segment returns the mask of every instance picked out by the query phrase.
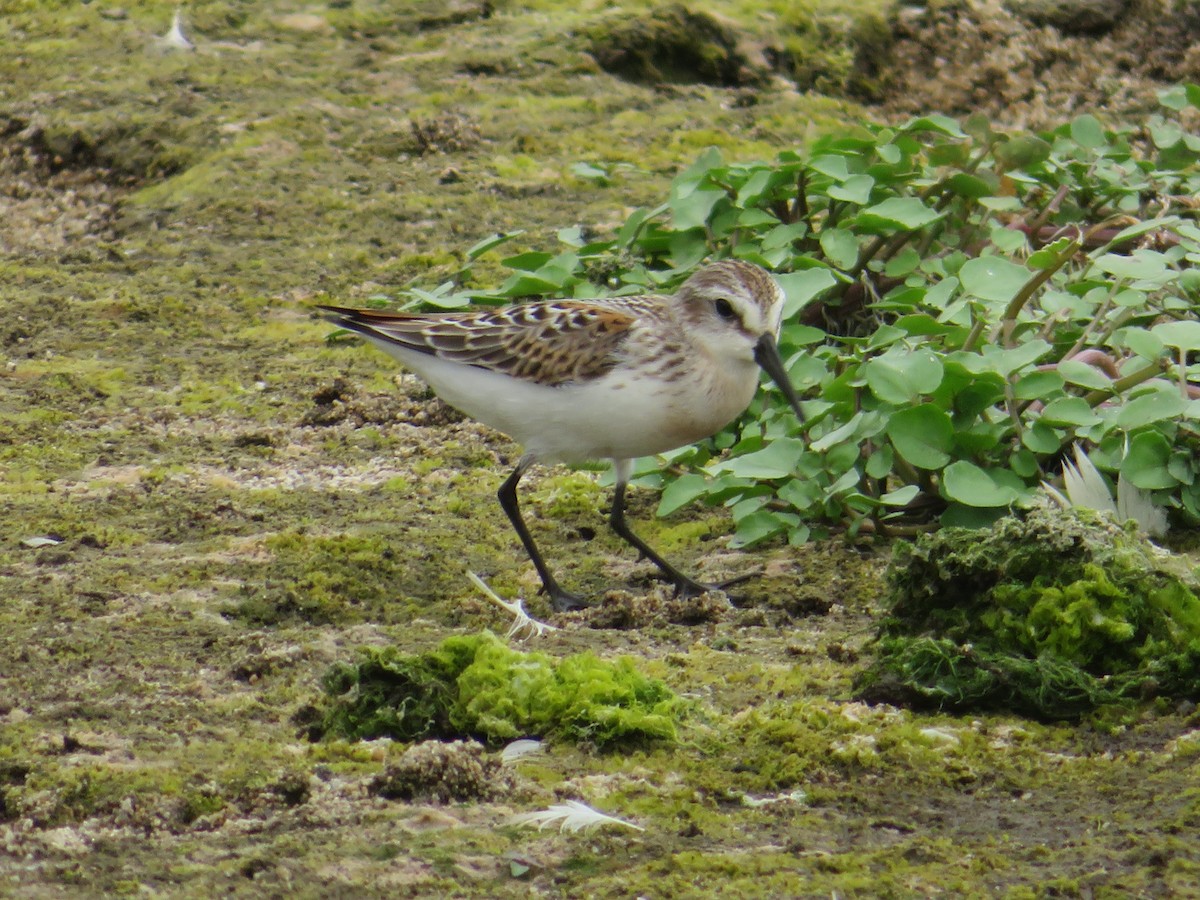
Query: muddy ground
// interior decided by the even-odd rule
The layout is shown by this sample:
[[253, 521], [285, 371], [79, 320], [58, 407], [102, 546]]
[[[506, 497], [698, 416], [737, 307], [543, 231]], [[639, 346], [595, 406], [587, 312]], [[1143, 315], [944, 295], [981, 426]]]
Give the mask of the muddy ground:
[[[1190, 23], [1133, 5], [1101, 34], [1021, 21], [999, 6], [864, 7], [849, 19], [833, 4], [728, 3], [707, 23], [680, 9], [648, 18], [646, 4], [192, 2], [185, 11], [192, 51], [163, 45], [171, 10], [161, 3], [7, 3], [0, 50], [0, 894], [14, 896], [819, 896], [1199, 896], [1200, 718], [1187, 703], [1119, 724], [1048, 725], [1003, 715], [947, 716], [855, 703], [851, 687], [878, 622], [887, 544], [830, 541], [732, 552], [726, 516], [700, 507], [655, 521], [653, 490], [635, 491], [630, 513], [648, 540], [706, 579], [763, 569], [731, 609], [714, 605], [692, 625], [602, 523], [607, 494], [597, 473], [547, 468], [526, 479], [524, 504], [535, 533], [567, 583], [607, 599], [598, 612], [552, 615], [493, 495], [518, 450], [502, 437], [462, 420], [381, 354], [333, 343], [311, 307], [322, 299], [351, 304], [442, 281], [460, 268], [466, 248], [495, 231], [525, 230], [511, 248], [554, 249], [557, 230], [579, 224], [604, 235], [637, 206], [661, 203], [672, 175], [712, 144], [732, 158], [765, 158], [851, 120], [984, 107], [1000, 120], [1038, 125], [1061, 110], [1139, 117], [1165, 79], [1190, 76]], [[549, 654], [626, 655], [694, 703], [676, 742], [612, 753], [563, 743], [513, 767], [499, 796], [441, 804], [384, 799], [368, 788], [404, 747], [307, 739], [323, 672], [365, 645], [429, 649], [447, 635], [505, 629], [507, 619], [466, 581], [468, 568], [560, 628], [532, 643]], [[574, 798], [645, 827], [574, 834], [516, 828], [511, 816]], [[726, 50], [720, 67], [678, 50], [702, 40]], [[502, 278], [496, 253], [475, 264], [475, 284]], [[577, 161], [607, 168], [606, 182], [572, 173]]]

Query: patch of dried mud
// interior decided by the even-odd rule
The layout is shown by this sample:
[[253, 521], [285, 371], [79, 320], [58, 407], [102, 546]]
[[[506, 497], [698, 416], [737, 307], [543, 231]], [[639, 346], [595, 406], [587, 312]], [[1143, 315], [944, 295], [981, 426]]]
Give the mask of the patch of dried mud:
[[10, 118], [0, 121], [0, 253], [17, 255], [30, 254], [60, 253], [111, 239], [118, 201], [126, 189], [115, 183], [110, 173], [55, 152], [46, 144], [41, 126], [23, 120]]

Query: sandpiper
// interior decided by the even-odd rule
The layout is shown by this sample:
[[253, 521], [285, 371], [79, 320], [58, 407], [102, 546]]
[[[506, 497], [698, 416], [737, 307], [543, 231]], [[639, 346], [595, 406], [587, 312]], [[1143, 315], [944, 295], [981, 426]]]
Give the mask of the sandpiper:
[[704, 267], [687, 279], [674, 295], [643, 295], [604, 299], [527, 302], [497, 309], [415, 314], [320, 306], [331, 321], [366, 338], [423, 378], [443, 400], [473, 418], [510, 436], [526, 450], [499, 491], [498, 498], [536, 569], [556, 610], [583, 607], [582, 598], [562, 588], [545, 562], [521, 516], [516, 492], [519, 479], [536, 462], [575, 462], [606, 458], [613, 461], [615, 480], [609, 526], [662, 572], [682, 596], [692, 596], [711, 589], [678, 571], [632, 531], [625, 521], [625, 493], [634, 459], [667, 451], [715, 434], [746, 409], [758, 388], [760, 367], [774, 380], [799, 418], [803, 414], [777, 349], [784, 297], [776, 281], [762, 268], [741, 260], [723, 260]]

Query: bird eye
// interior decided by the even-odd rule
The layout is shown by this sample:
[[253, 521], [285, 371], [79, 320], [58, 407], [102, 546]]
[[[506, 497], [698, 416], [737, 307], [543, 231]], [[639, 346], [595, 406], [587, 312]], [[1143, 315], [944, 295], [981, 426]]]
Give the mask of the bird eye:
[[730, 302], [724, 298], [720, 298], [715, 301], [714, 306], [716, 312], [722, 319], [731, 319], [735, 317], [735, 312]]

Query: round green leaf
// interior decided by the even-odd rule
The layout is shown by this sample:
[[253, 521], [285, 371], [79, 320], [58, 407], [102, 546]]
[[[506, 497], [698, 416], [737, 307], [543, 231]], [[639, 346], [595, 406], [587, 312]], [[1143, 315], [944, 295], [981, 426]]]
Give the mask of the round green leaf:
[[925, 469], [937, 469], [949, 462], [954, 433], [952, 421], [945, 411], [931, 404], [923, 404], [897, 411], [888, 422], [886, 432], [896, 451], [910, 464]]
[[797, 347], [820, 343], [828, 339], [828, 334], [819, 328], [797, 324], [785, 325], [781, 333], [780, 345], [785, 344]]
[[1022, 433], [1022, 442], [1028, 449], [1037, 454], [1046, 454], [1057, 453], [1063, 441], [1056, 431], [1048, 425], [1040, 422], [1036, 422]]
[[1019, 496], [1018, 491], [1013, 487], [999, 483], [990, 473], [967, 461], [959, 460], [946, 467], [942, 474], [941, 489], [943, 496], [947, 499], [967, 506], [984, 508], [1006, 506], [1014, 502]]
[[858, 487], [861, 480], [860, 473], [855, 469], [849, 469], [834, 481], [826, 491], [826, 498], [834, 498], [843, 493], [854, 490]]
[[1018, 169], [1036, 165], [1049, 157], [1052, 148], [1047, 142], [1033, 135], [1017, 137], [997, 144], [994, 150], [994, 154], [998, 164], [1008, 169]]
[[877, 151], [880, 159], [889, 165], [895, 165], [903, 158], [901, 150], [893, 144], [885, 144], [878, 147]]
[[1053, 349], [1049, 343], [1037, 337], [1010, 349], [999, 349], [992, 345], [988, 345], [983, 348], [983, 357], [976, 371], [995, 371], [1006, 377], [1038, 361]]
[[954, 438], [955, 448], [960, 451], [957, 455], [966, 456], [986, 453], [997, 446], [1002, 438], [1006, 436], [1010, 428], [1009, 424], [1004, 422], [992, 423], [985, 421], [976, 421], [968, 428], [964, 429], [960, 426], [955, 432]]
[[1138, 356], [1144, 359], [1154, 361], [1161, 356], [1165, 345], [1162, 339], [1150, 331], [1142, 328], [1127, 328], [1120, 332], [1124, 344]]
[[501, 263], [507, 268], [531, 272], [535, 272], [553, 259], [553, 255], [543, 251], [530, 251], [502, 259]]
[[1154, 251], [1139, 249], [1129, 256], [1112, 253], [1104, 254], [1094, 261], [1096, 268], [1118, 277], [1138, 281], [1164, 282], [1172, 276], [1164, 254]]
[[775, 276], [785, 295], [784, 318], [791, 318], [797, 311], [814, 298], [837, 283], [837, 279], [827, 267], [819, 266], [787, 274]]
[[[764, 195], [768, 194], [773, 185], [777, 180], [775, 174], [764, 168], [755, 172], [741, 185], [736, 197], [737, 205], [743, 207], [753, 207]], [[746, 212], [752, 211], [748, 208]]]
[[1073, 242], [1071, 238], [1063, 237], [1029, 255], [1026, 261], [1029, 268], [1037, 270], [1044, 269], [1058, 263], [1060, 257]]
[[965, 292], [984, 300], [1001, 302], [1011, 299], [1031, 277], [1030, 271], [1023, 266], [997, 256], [985, 256], [967, 260], [958, 274]]
[[472, 261], [494, 248], [524, 233], [524, 230], [515, 230], [510, 232], [499, 232], [480, 241], [467, 250], [467, 258]]
[[1055, 371], [1033, 371], [1019, 378], [1014, 387], [1014, 397], [1018, 400], [1032, 400], [1045, 399], [1048, 395], [1060, 391], [1065, 383], [1062, 375]]
[[809, 163], [810, 168], [837, 181], [845, 181], [849, 176], [849, 171], [845, 157], [838, 155], [830, 154], [813, 158]]
[[763, 250], [773, 250], [790, 247], [795, 241], [803, 237], [809, 231], [806, 222], [796, 222], [794, 223], [777, 225], [762, 236], [760, 242]]
[[672, 262], [678, 269], [686, 269], [699, 264], [710, 252], [707, 236], [704, 230], [700, 228], [695, 228], [685, 231], [678, 231], [672, 234], [667, 242]]
[[1146, 307], [1149, 299], [1149, 293], [1145, 290], [1131, 287], [1127, 287], [1117, 292], [1112, 298], [1114, 305], [1127, 309], [1139, 310]]
[[[999, 402], [1004, 396], [1004, 380], [994, 373], [983, 373], [957, 389], [957, 393], [953, 394], [953, 408], [958, 415], [973, 418], [980, 415], [989, 407]], [[940, 390], [936, 396], [940, 397]]]
[[921, 489], [916, 485], [906, 485], [896, 490], [883, 495], [880, 499], [880, 503], [884, 505], [902, 507], [908, 504], [920, 494]]
[[1085, 148], [1094, 149], [1101, 147], [1106, 143], [1103, 129], [1098, 119], [1091, 115], [1085, 114], [1077, 117], [1071, 123], [1070, 130], [1072, 139]]
[[695, 473], [689, 473], [681, 476], [666, 486], [662, 492], [657, 512], [657, 516], [666, 516], [690, 503], [707, 492], [710, 486], [710, 480], [701, 474]]
[[1197, 460], [1190, 452], [1177, 450], [1172, 452], [1171, 456], [1168, 462], [1168, 470], [1180, 483], [1191, 485], [1196, 481]]
[[1152, 122], [1147, 126], [1155, 146], [1160, 149], [1172, 148], [1182, 140], [1184, 133], [1181, 127], [1177, 123], [1166, 121]]
[[718, 202], [727, 198], [724, 190], [701, 188], [682, 196], [672, 197], [671, 209], [676, 230], [684, 230], [705, 225]]
[[1087, 363], [1076, 360], [1065, 360], [1056, 367], [1066, 382], [1095, 390], [1106, 390], [1111, 388], [1111, 380], [1099, 369]]
[[960, 172], [947, 179], [947, 186], [956, 194], [972, 199], [979, 199], [992, 193], [994, 187], [983, 179], [975, 175]]
[[1026, 249], [1028, 245], [1028, 240], [1025, 234], [1020, 230], [1001, 225], [997, 225], [990, 230], [989, 237], [992, 244], [1001, 252], [1007, 254], [1013, 254]]
[[819, 482], [815, 480], [794, 478], [784, 483], [777, 492], [778, 497], [800, 511], [807, 512], [821, 502], [823, 498], [823, 491]]
[[827, 192], [829, 196], [835, 199], [862, 205], [869, 201], [871, 191], [875, 184], [875, 180], [872, 176], [865, 174], [850, 176], [842, 185], [832, 185]]
[[1158, 95], [1158, 100], [1161, 105], [1170, 109], [1177, 111], [1184, 109], [1188, 104], [1188, 97], [1184, 85], [1180, 84], [1176, 84], [1162, 91]]
[[893, 257], [887, 263], [884, 270], [885, 275], [890, 278], [902, 278], [917, 269], [921, 262], [921, 255], [914, 247], [904, 247]]
[[843, 473], [857, 466], [861, 458], [861, 452], [856, 442], [845, 442], [832, 447], [825, 455], [825, 469], [833, 474]]
[[1176, 321], [1159, 324], [1153, 327], [1150, 332], [1162, 341], [1165, 345], [1181, 349], [1185, 351], [1195, 351], [1200, 350], [1200, 322], [1194, 321]]
[[1172, 389], [1163, 389], [1134, 398], [1120, 408], [1115, 418], [1116, 424], [1127, 431], [1136, 429], [1152, 423], [1174, 418], [1182, 413], [1190, 402]]
[[1011, 454], [1009, 462], [1010, 469], [1022, 478], [1031, 480], [1038, 471], [1038, 465], [1037, 460], [1033, 453], [1024, 448], [1020, 448]]
[[1122, 229], [1110, 239], [1111, 244], [1115, 245], [1126, 242], [1151, 232], [1165, 230], [1179, 223], [1181, 219], [1177, 216], [1166, 216], [1160, 217], [1156, 216], [1146, 220], [1137, 222]]
[[562, 286], [561, 281], [553, 281], [530, 274], [515, 274], [507, 279], [501, 287], [499, 292], [505, 297], [519, 297], [534, 296], [558, 292]]
[[784, 531], [788, 526], [789, 522], [779, 514], [764, 510], [759, 510], [744, 517], [737, 524], [736, 532], [730, 542], [730, 546], [737, 548], [750, 546]]
[[824, 453], [855, 438], [859, 429], [865, 418], [865, 413], [861, 411], [856, 413], [843, 423], [829, 432], [810, 442], [809, 448], [818, 453]]
[[907, 337], [907, 333], [903, 329], [896, 326], [885, 323], [880, 325], [867, 341], [865, 346], [870, 350], [876, 350], [887, 347]]
[[1144, 490], [1150, 490], [1174, 488], [1179, 482], [1169, 469], [1171, 446], [1166, 437], [1156, 431], [1146, 431], [1134, 436], [1130, 443], [1129, 450], [1121, 465], [1121, 475], [1135, 486]]
[[859, 250], [857, 239], [851, 231], [844, 229], [836, 228], [822, 231], [819, 238], [822, 251], [831, 263], [841, 269], [852, 269], [857, 262]]
[[894, 324], [910, 336], [919, 336], [944, 335], [953, 330], [951, 326], [939, 322], [931, 316], [925, 313], [919, 313], [899, 317]]
[[1063, 397], [1052, 401], [1046, 405], [1038, 421], [1057, 426], [1089, 426], [1102, 420], [1084, 399], [1077, 397]]
[[941, 218], [941, 214], [931, 209], [918, 199], [893, 197], [865, 209], [856, 218], [857, 223], [869, 230], [877, 229], [881, 226], [909, 230], [915, 230]]
[[884, 478], [891, 472], [894, 462], [894, 454], [891, 446], [883, 445], [874, 451], [868, 458], [865, 465], [866, 474], [873, 478]]
[[868, 361], [864, 367], [864, 374], [868, 385], [875, 395], [886, 402], [900, 405], [911, 403], [921, 395], [932, 393], [941, 382], [943, 373], [942, 364], [935, 354], [927, 350], [917, 350], [898, 353], [889, 353]]
[[806, 449], [804, 442], [791, 438], [781, 438], [773, 441], [761, 450], [730, 458], [719, 463], [714, 468], [719, 471], [743, 478], [763, 479], [784, 478], [794, 474], [798, 460]]

